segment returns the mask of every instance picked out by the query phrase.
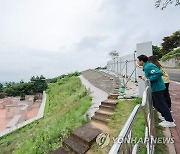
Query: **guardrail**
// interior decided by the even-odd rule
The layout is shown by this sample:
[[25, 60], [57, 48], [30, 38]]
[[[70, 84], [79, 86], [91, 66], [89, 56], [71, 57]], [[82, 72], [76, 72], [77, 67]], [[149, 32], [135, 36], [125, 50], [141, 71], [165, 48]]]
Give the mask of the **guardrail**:
[[[147, 151], [147, 154], [153, 154], [154, 152], [154, 144], [153, 139], [155, 136], [155, 129], [154, 118], [151, 93], [150, 81], [148, 80], [146, 80], [145, 84], [147, 85], [143, 94], [142, 103], [135, 106], [132, 112], [121, 131], [116, 140], [111, 148], [109, 152], [109, 154], [117, 154], [121, 153], [130, 154], [134, 154], [138, 153], [138, 150], [139, 146], [143, 146], [146, 147]], [[146, 128], [145, 126], [145, 134], [144, 143], [141, 142], [137, 143], [133, 146], [133, 144], [130, 140], [132, 139], [132, 133], [133, 125], [136, 119], [136, 117], [138, 113], [141, 109], [143, 110]]]
[[137, 77], [136, 60], [136, 52], [132, 53], [134, 54], [130, 54], [122, 57], [117, 57], [112, 60], [108, 61], [107, 66], [107, 70], [109, 70], [117, 74], [117, 75], [121, 75], [125, 77], [125, 78], [129, 78], [135, 81], [137, 81]]

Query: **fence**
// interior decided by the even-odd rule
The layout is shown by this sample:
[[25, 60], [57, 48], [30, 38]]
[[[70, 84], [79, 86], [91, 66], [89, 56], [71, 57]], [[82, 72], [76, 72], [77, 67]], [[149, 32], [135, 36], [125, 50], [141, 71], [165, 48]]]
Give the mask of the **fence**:
[[120, 57], [116, 58], [115, 58], [107, 63], [107, 69], [114, 72], [115, 73], [119, 75], [123, 75], [124, 77], [133, 79], [133, 80], [137, 81], [137, 77], [136, 62], [136, 52], [132, 53], [134, 54], [130, 54], [119, 58]]
[[[123, 128], [118, 136], [116, 141], [114, 143], [109, 152], [109, 154], [115, 154], [122, 153], [129, 154], [133, 153], [134, 154], [138, 153], [138, 150], [139, 146], [145, 146], [147, 150], [147, 154], [153, 154], [154, 152], [154, 144], [153, 139], [155, 136], [155, 130], [154, 117], [152, 105], [152, 101], [150, 84], [149, 80], [146, 80], [146, 86], [145, 90], [143, 94], [142, 103], [135, 106], [131, 114], [125, 124]], [[132, 134], [133, 124], [135, 121], [136, 117], [138, 113], [141, 109], [143, 110], [145, 122], [146, 127], [145, 128], [145, 134], [144, 143], [136, 143], [133, 147], [133, 143], [131, 143]], [[129, 139], [131, 140], [126, 140]]]

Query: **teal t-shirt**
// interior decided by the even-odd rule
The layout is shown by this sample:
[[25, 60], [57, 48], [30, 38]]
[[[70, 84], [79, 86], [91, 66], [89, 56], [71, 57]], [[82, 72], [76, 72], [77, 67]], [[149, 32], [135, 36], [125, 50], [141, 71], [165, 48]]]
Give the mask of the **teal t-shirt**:
[[155, 65], [151, 63], [147, 62], [146, 62], [143, 67], [143, 71], [145, 72], [145, 77], [150, 80], [151, 84], [152, 93], [153, 92], [155, 92], [165, 90], [166, 87], [165, 86], [164, 82], [162, 78], [163, 72]]

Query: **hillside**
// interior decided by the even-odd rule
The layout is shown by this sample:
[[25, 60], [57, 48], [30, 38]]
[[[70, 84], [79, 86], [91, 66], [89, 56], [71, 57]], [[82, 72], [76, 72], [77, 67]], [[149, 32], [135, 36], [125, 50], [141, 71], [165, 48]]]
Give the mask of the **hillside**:
[[61, 146], [63, 139], [67, 137], [71, 131], [77, 128], [86, 123], [86, 119], [83, 116], [87, 110], [90, 105], [91, 99], [87, 91], [81, 83], [79, 77], [71, 76], [73, 77], [68, 77], [58, 80], [58, 82], [49, 84], [46, 92], [47, 94], [47, 100], [45, 108], [44, 118], [43, 118], [28, 125], [21, 129], [1, 138], [0, 141], [0, 145], [1, 153], [5, 154], [10, 153], [14, 153], [18, 154], [27, 153], [31, 154], [34, 153], [48, 153]]

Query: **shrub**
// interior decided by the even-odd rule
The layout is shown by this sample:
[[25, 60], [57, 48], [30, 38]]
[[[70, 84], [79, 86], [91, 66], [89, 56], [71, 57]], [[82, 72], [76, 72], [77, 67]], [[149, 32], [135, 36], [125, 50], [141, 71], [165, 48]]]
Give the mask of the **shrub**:
[[180, 48], [179, 48], [177, 49], [176, 49], [163, 56], [161, 59], [162, 61], [166, 61], [174, 57], [180, 57]]
[[6, 94], [4, 92], [0, 92], [0, 99], [5, 98]]
[[26, 94], [22, 93], [20, 95], [20, 101], [25, 100], [25, 95]]

